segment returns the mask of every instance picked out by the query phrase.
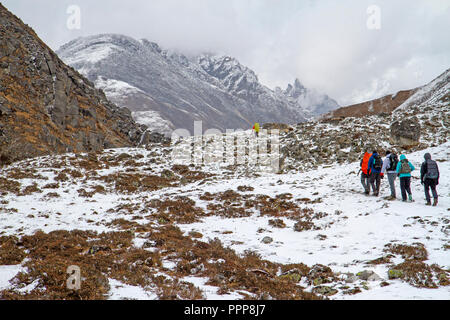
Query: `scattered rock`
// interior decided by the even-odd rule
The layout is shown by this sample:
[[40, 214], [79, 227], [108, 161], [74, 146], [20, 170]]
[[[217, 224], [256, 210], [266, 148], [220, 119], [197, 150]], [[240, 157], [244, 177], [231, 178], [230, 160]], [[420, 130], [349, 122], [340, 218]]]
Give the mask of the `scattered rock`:
[[272, 238], [268, 236], [267, 236], [262, 239], [262, 243], [267, 244], [268, 244], [273, 242], [273, 238]]
[[335, 289], [331, 287], [327, 286], [318, 286], [312, 289], [314, 290], [311, 290], [315, 293], [327, 296], [331, 296], [339, 292]]
[[380, 278], [374, 271], [369, 270], [365, 270], [356, 274], [357, 275], [359, 279], [366, 281], [377, 281], [381, 280], [381, 276]]
[[347, 273], [347, 278], [345, 280], [346, 283], [353, 283], [358, 280], [358, 277], [353, 274], [354, 273], [349, 273], [348, 275]]
[[403, 278], [403, 271], [394, 269], [390, 269], [388, 272], [388, 278], [391, 279], [398, 279]]

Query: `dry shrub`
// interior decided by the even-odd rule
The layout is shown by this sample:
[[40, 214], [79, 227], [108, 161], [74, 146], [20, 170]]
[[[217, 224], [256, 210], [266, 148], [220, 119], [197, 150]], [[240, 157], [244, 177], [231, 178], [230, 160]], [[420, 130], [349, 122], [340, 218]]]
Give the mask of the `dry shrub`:
[[0, 192], [2, 195], [6, 195], [8, 192], [17, 195], [21, 192], [20, 191], [21, 184], [17, 181], [11, 179], [7, 179], [2, 177], [0, 177]]
[[90, 198], [97, 193], [105, 194], [106, 192], [105, 188], [103, 186], [99, 185], [96, 185], [91, 188], [94, 189], [88, 192], [83, 188], [77, 190], [80, 197], [83, 197]]
[[84, 177], [83, 172], [82, 174], [79, 170], [69, 169], [67, 168], [63, 170], [59, 173], [62, 173], [72, 177], [73, 178], [80, 178]]
[[184, 165], [175, 165], [173, 166], [172, 167], [172, 171], [177, 174], [181, 176], [183, 181], [187, 183], [190, 183], [202, 180], [202, 181], [213, 176], [213, 174], [207, 173], [201, 172], [203, 171], [198, 171], [190, 170], [188, 166]]
[[37, 169], [33, 168], [28, 168], [24, 169], [18, 168], [11, 168], [11, 169], [7, 171], [7, 177], [11, 179], [17, 179], [15, 180], [26, 179], [35, 179], [46, 180], [49, 178], [42, 176], [43, 175], [37, 173]]
[[226, 218], [236, 218], [247, 217], [251, 215], [253, 213], [250, 211], [246, 210], [242, 207], [241, 207], [234, 205], [225, 205], [211, 203], [207, 205], [207, 209], [208, 209], [210, 214], [212, 215], [219, 216]]
[[[15, 238], [0, 238], [2, 243], [8, 243], [7, 250], [11, 253], [16, 247], [22, 255], [28, 251], [24, 265], [27, 269], [13, 278], [13, 288], [0, 292], [0, 299], [104, 299], [109, 291], [108, 278], [116, 279], [124, 283], [154, 290], [160, 299], [204, 299], [202, 292], [191, 284], [180, 280], [183, 276], [192, 275], [209, 278], [208, 284], [217, 286], [220, 293], [243, 290], [254, 294], [245, 298], [268, 299], [318, 299], [317, 294], [305, 292], [292, 277], [278, 276], [280, 270], [285, 273], [296, 274], [300, 277], [310, 277], [311, 272], [308, 267], [302, 264], [290, 265], [283, 265], [264, 260], [255, 252], [247, 251], [241, 257], [229, 248], [225, 248], [218, 239], [212, 240], [207, 243], [184, 236], [180, 229], [172, 225], [165, 225], [150, 231], [145, 236], [149, 244], [145, 247], [155, 247], [151, 251], [133, 247], [133, 232], [112, 232], [99, 234], [91, 231], [56, 231], [48, 233], [38, 232], [32, 236], [25, 236], [19, 241]], [[79, 291], [66, 289], [67, 269], [70, 265], [80, 266], [83, 281]], [[164, 269], [161, 262], [168, 259], [177, 262], [177, 268], [173, 270]], [[17, 290], [32, 283], [37, 286], [27, 293]], [[331, 270], [326, 269], [314, 275], [318, 277], [324, 275], [331, 277]], [[12, 261], [16, 263], [24, 257], [18, 254], [19, 259]], [[162, 270], [168, 277], [161, 275]], [[114, 221], [120, 224], [124, 221]]]
[[64, 182], [69, 180], [69, 177], [63, 172], [59, 172], [57, 176], [56, 175], [55, 180], [60, 182]]
[[210, 279], [207, 284], [218, 286], [220, 287], [220, 292], [225, 293], [231, 290], [243, 290], [251, 292], [256, 299], [281, 299], [285, 300], [298, 299], [315, 299], [319, 298], [315, 294], [304, 292], [302, 288], [295, 283], [284, 277], [278, 277], [276, 275], [281, 265], [261, 259], [259, 255], [251, 251], [247, 251], [242, 257], [237, 255], [231, 250], [223, 247], [219, 240], [215, 239], [209, 243], [206, 253], [209, 258], [224, 259], [226, 262], [214, 263], [208, 265], [207, 274]]
[[2, 236], [0, 239], [0, 265], [15, 265], [21, 263], [25, 257], [25, 253], [22, 246], [17, 237], [11, 236]]
[[176, 300], [180, 299], [191, 300], [199, 300], [204, 298], [202, 291], [191, 283], [180, 281], [177, 279], [170, 279], [159, 277], [157, 284], [158, 284], [158, 298], [161, 300]]
[[58, 189], [59, 187], [59, 183], [50, 183], [45, 185], [44, 184], [43, 189]]
[[146, 175], [138, 173], [116, 173], [105, 176], [97, 178], [111, 186], [112, 189], [119, 193], [123, 193], [132, 194], [138, 192], [154, 191], [163, 188], [172, 186], [172, 181], [166, 178], [154, 175]]
[[294, 226], [294, 230], [298, 232], [314, 229], [314, 230], [318, 230], [320, 229], [316, 227], [313, 222], [309, 221], [297, 221]]
[[[33, 283], [37, 286], [28, 293], [22, 293], [13, 289], [0, 292], [0, 298], [13, 299], [104, 299], [109, 290], [108, 278], [114, 278], [131, 285], [138, 285], [143, 287], [151, 284], [151, 268], [160, 265], [159, 255], [148, 251], [132, 247], [132, 232], [114, 232], [98, 234], [92, 231], [74, 231], [55, 231], [48, 234], [38, 231], [35, 235], [22, 237], [21, 244], [28, 251], [27, 260], [24, 265], [27, 270], [18, 274], [13, 280], [14, 285], [26, 286]], [[80, 266], [82, 279], [81, 289], [77, 291], [66, 289], [66, 281], [69, 275], [65, 272], [70, 265]]]
[[440, 268], [438, 265], [434, 264], [430, 266], [421, 261], [415, 260], [407, 260], [402, 263], [395, 266], [392, 269], [401, 271], [401, 278], [405, 281], [415, 287], [422, 288], [436, 288], [440, 285], [445, 286], [450, 285], [449, 278], [450, 273]]
[[428, 256], [427, 251], [425, 247], [422, 243], [413, 243], [412, 245], [394, 244], [390, 243], [386, 245], [383, 251], [393, 253], [391, 254], [401, 255], [403, 259], [410, 260], [415, 260], [422, 261], [427, 260]]
[[224, 247], [217, 238], [206, 243], [183, 236], [182, 232], [174, 226], [168, 225], [163, 227], [157, 232], [152, 233], [149, 237], [166, 255], [178, 260], [176, 269], [170, 276], [182, 276], [191, 275], [193, 271], [196, 276], [209, 278], [207, 284], [219, 287], [219, 293], [226, 293], [232, 290], [244, 290], [253, 293], [257, 299], [262, 298], [287, 299], [314, 299], [318, 297], [314, 294], [304, 292], [301, 287], [285, 278], [276, 276], [279, 269], [286, 270], [297, 268], [305, 274], [310, 270], [304, 265], [283, 265], [263, 260], [256, 252], [248, 251], [242, 256], [237, 255], [232, 249]]
[[392, 259], [393, 255], [388, 255], [375, 259], [371, 260], [367, 262], [366, 263], [366, 264], [375, 265], [383, 264], [387, 264], [391, 262], [391, 257]]
[[250, 191], [254, 191], [254, 188], [250, 186], [238, 186], [237, 189], [238, 191], [243, 192]]
[[268, 221], [268, 224], [274, 227], [279, 228], [285, 228], [286, 226], [286, 225], [282, 219], [272, 219]]
[[167, 199], [163, 200], [155, 199], [150, 202], [149, 206], [156, 209], [156, 213], [152, 215], [161, 223], [175, 222], [180, 223], [191, 223], [199, 221], [199, 218], [206, 216], [206, 215], [203, 209], [195, 206], [195, 201], [187, 197], [183, 196], [179, 196], [172, 199]]
[[23, 190], [20, 194], [21, 196], [30, 195], [34, 193], [42, 193], [42, 191], [38, 186], [36, 182], [33, 183], [33, 184], [26, 187]]

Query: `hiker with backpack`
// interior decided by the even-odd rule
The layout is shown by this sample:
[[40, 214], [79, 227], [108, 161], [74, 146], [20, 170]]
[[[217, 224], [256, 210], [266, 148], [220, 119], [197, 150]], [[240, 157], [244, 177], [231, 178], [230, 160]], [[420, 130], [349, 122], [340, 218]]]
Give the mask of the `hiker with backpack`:
[[387, 199], [392, 200], [396, 199], [395, 180], [397, 176], [396, 168], [399, 160], [398, 161], [398, 156], [390, 151], [386, 151], [386, 157], [383, 162], [383, 166], [381, 171], [381, 175], [387, 174], [387, 176], [390, 188], [391, 194]]
[[369, 181], [372, 188], [372, 191], [374, 196], [378, 196], [379, 194], [381, 178], [381, 171], [383, 162], [382, 161], [381, 156], [376, 152], [378, 151], [373, 151], [372, 155], [369, 160], [367, 169], [369, 177]]
[[424, 185], [424, 188], [426, 200], [426, 205], [431, 205], [431, 200], [429, 192], [430, 188], [432, 192], [433, 198], [433, 206], [436, 206], [438, 202], [438, 195], [435, 187], [439, 184], [439, 176], [440, 176], [438, 167], [436, 161], [431, 160], [431, 156], [428, 152], [424, 156], [425, 161], [422, 163], [421, 170], [421, 184]]
[[254, 130], [256, 137], [260, 136], [259, 135], [260, 128], [260, 124], [259, 123], [255, 123], [252, 129]]
[[369, 180], [368, 167], [369, 159], [371, 158], [372, 154], [367, 152], [366, 151], [360, 163], [361, 179], [361, 184], [363, 185], [364, 191], [366, 195], [369, 195], [370, 191]]
[[407, 195], [408, 193], [408, 198], [411, 202], [413, 201], [412, 197], [411, 186], [410, 188], [411, 182], [411, 172], [415, 170], [415, 167], [407, 160], [406, 156], [402, 154], [400, 157], [400, 160], [397, 165], [396, 171], [400, 178], [400, 185], [402, 197], [402, 201], [405, 202], [407, 201]]

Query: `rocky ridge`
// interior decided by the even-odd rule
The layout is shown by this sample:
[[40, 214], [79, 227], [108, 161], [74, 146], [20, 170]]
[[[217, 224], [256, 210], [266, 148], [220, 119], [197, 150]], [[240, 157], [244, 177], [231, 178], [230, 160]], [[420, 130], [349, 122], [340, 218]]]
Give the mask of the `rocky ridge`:
[[104, 93], [73, 69], [65, 65], [51, 49], [42, 42], [33, 30], [7, 10], [4, 6], [0, 5], [0, 149], [2, 163], [25, 158], [54, 153], [99, 151], [105, 148], [133, 146], [138, 144], [145, 127], [135, 123], [129, 110], [120, 108], [108, 101]]

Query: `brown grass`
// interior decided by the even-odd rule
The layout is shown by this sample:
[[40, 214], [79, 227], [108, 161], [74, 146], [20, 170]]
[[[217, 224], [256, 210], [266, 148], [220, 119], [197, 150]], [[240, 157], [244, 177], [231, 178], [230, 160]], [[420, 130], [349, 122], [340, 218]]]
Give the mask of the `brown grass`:
[[403, 259], [410, 260], [415, 260], [422, 261], [427, 260], [428, 256], [427, 251], [422, 243], [415, 243], [411, 245], [395, 244], [390, 243], [386, 245], [383, 251], [391, 253], [397, 255], [401, 255]]

